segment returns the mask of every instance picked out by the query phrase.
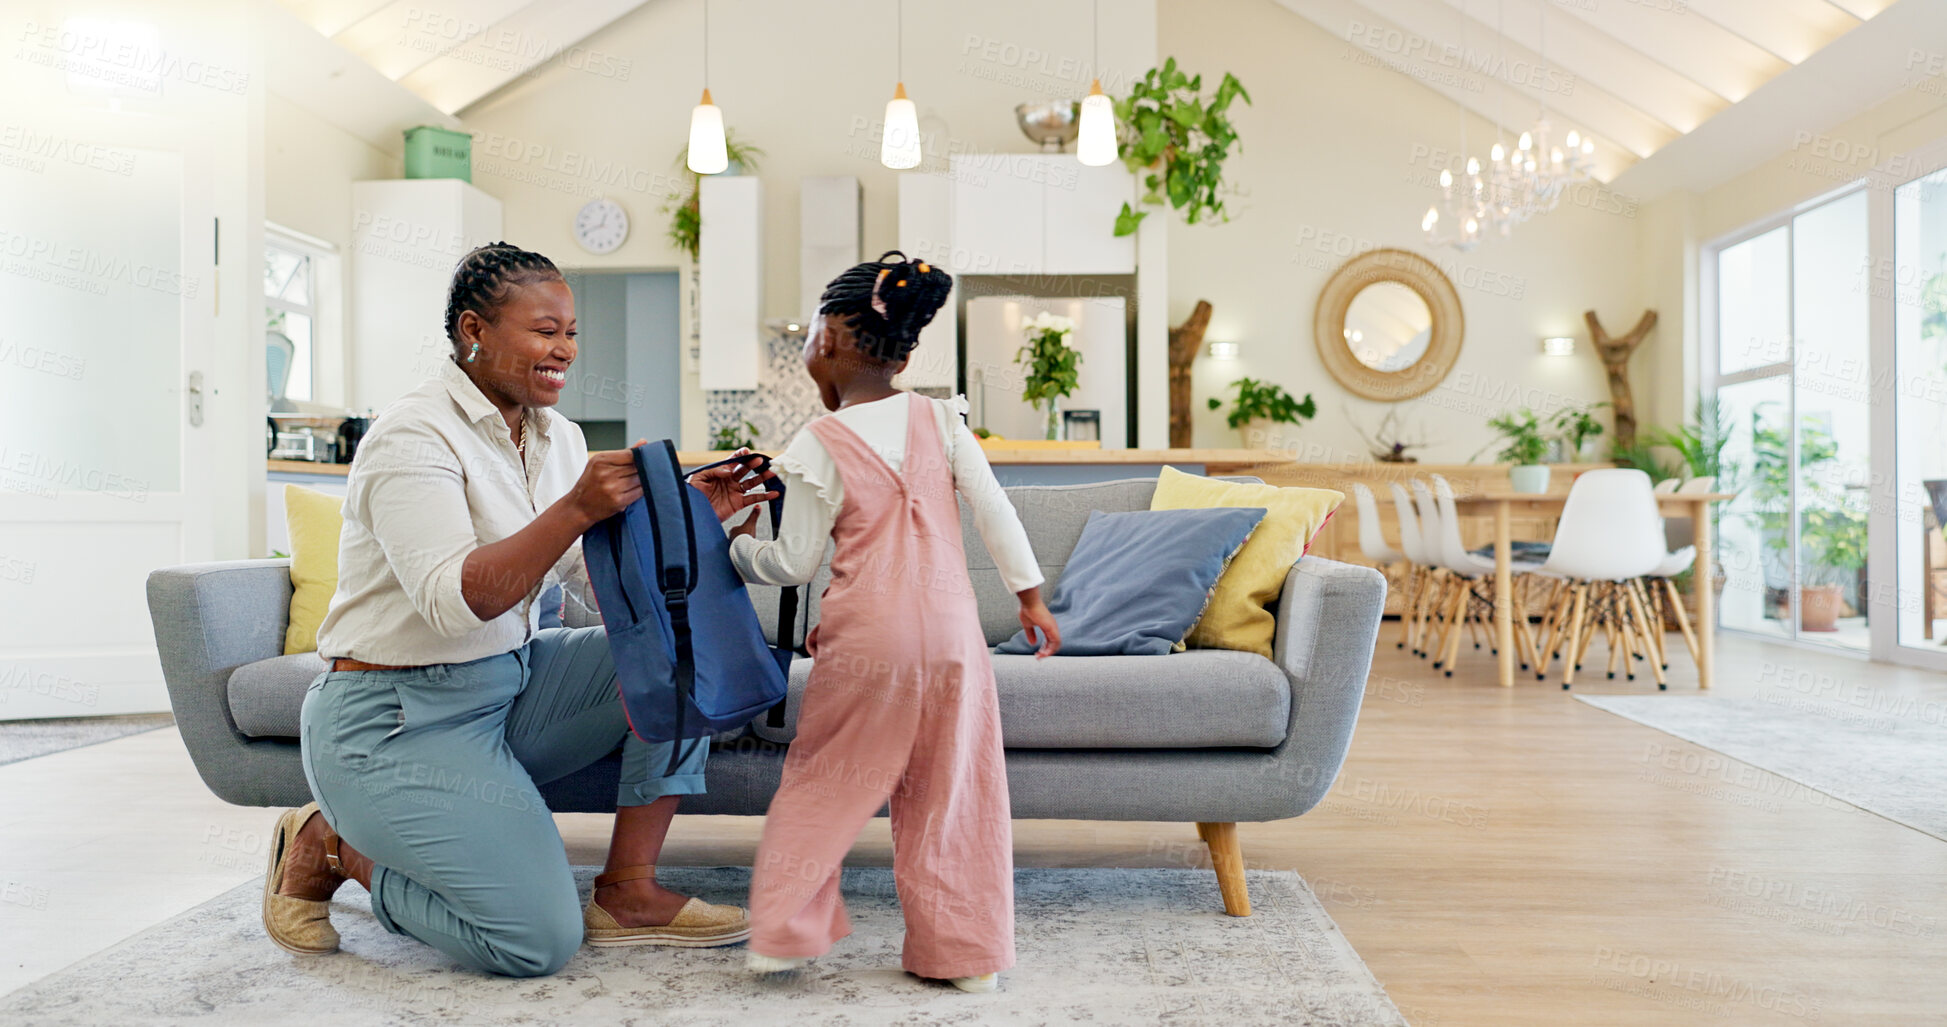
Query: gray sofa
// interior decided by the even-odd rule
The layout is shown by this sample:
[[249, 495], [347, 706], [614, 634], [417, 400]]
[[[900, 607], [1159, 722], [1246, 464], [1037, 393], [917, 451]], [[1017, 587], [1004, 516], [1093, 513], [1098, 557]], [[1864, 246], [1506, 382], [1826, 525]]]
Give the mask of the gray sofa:
[[[1212, 852], [1227, 910], [1235, 916], [1249, 913], [1234, 823], [1291, 818], [1309, 811], [1328, 792], [1348, 748], [1372, 657], [1385, 598], [1385, 579], [1373, 570], [1307, 556], [1290, 569], [1278, 606], [1274, 660], [1239, 651], [1193, 650], [1160, 657], [995, 657], [1013, 813], [1020, 818], [1195, 822]], [[222, 799], [239, 805], [296, 806], [310, 799], [295, 737], [304, 690], [323, 666], [315, 654], [281, 656], [291, 590], [287, 560], [250, 560], [159, 569], [148, 579], [148, 598], [164, 674], [181, 734], [205, 783]], [[708, 793], [684, 800], [686, 813], [762, 815], [775, 788], [811, 660], [796, 660], [785, 728], [776, 732], [759, 721], [749, 732], [719, 738], [708, 766]], [[1134, 479], [1083, 485], [1008, 488], [1052, 588], [1091, 510], [1147, 510], [1155, 479]], [[995, 645], [1018, 629], [1017, 606], [964, 515], [969, 565], [988, 642]], [[552, 808], [564, 812], [610, 811], [619, 761], [613, 757], [540, 788]], [[752, 589], [767, 627], [775, 621], [776, 589]], [[829, 567], [812, 584], [804, 623], [814, 623]]]

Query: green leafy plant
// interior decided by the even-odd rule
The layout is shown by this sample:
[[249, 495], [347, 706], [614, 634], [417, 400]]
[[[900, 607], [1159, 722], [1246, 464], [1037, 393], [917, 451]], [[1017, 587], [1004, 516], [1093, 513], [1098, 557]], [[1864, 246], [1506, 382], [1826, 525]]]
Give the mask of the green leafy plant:
[[1548, 444], [1539, 415], [1532, 409], [1524, 408], [1518, 411], [1509, 411], [1490, 420], [1487, 425], [1498, 434], [1505, 443], [1496, 460], [1519, 466], [1540, 465], [1548, 454]]
[[1675, 451], [1681, 461], [1681, 470], [1690, 477], [1714, 477], [1717, 481], [1715, 488], [1723, 493], [1737, 491], [1732, 468], [1725, 465], [1721, 455], [1731, 437], [1725, 407], [1720, 397], [1699, 398], [1691, 422], [1674, 430], [1656, 429], [1646, 433], [1650, 445], [1666, 447]]
[[720, 427], [711, 435], [711, 449], [718, 451], [729, 451], [741, 448], [756, 448], [755, 437], [758, 432], [757, 426], [745, 418], [740, 424], [731, 424]]
[[1653, 482], [1680, 476], [1680, 472], [1660, 459], [1658, 453], [1659, 445], [1650, 440], [1647, 434], [1639, 434], [1633, 442], [1627, 445], [1612, 442], [1609, 458], [1617, 467], [1639, 469], [1648, 474]]
[[[1227, 114], [1235, 99], [1252, 102], [1237, 78], [1226, 72], [1212, 96], [1206, 100], [1201, 93], [1201, 75], [1190, 76], [1178, 68], [1173, 56], [1158, 68], [1152, 68], [1132, 86], [1131, 94], [1114, 102], [1117, 121], [1126, 128], [1122, 158], [1131, 171], [1144, 175], [1143, 204], [1158, 206], [1166, 204], [1184, 213], [1186, 223], [1195, 224], [1207, 218], [1227, 220], [1222, 194], [1222, 168], [1239, 138]], [[1115, 220], [1115, 236], [1131, 235], [1147, 213], [1125, 203]]]
[[1043, 312], [1023, 325], [1027, 341], [1017, 352], [1015, 362], [1024, 368], [1024, 398], [1045, 415], [1047, 440], [1059, 438], [1060, 422], [1056, 401], [1073, 393], [1079, 384], [1080, 352], [1065, 343], [1074, 330], [1074, 322], [1069, 318]]
[[1804, 511], [1799, 533], [1808, 557], [1804, 577], [1805, 583], [1836, 585], [1856, 580], [1867, 559], [1868, 520], [1865, 513], [1844, 502], [1838, 505], [1815, 507]]
[[1556, 412], [1549, 423], [1559, 434], [1565, 446], [1564, 458], [1572, 461], [1579, 457], [1587, 441], [1603, 434], [1605, 430], [1603, 425], [1594, 415], [1594, 410], [1609, 405], [1605, 402], [1586, 407], [1566, 406]]
[[[698, 259], [700, 248], [701, 219], [700, 214], [700, 183], [703, 176], [687, 171], [687, 145], [677, 156], [675, 166], [688, 176], [689, 188], [685, 194], [671, 196], [661, 209], [671, 217], [667, 237], [676, 246], [689, 254], [692, 261]], [[726, 130], [726, 149], [730, 163], [748, 173], [758, 170], [765, 151], [757, 146], [739, 141], [733, 132]]]
[[[1226, 420], [1231, 429], [1240, 429], [1254, 419], [1296, 425], [1316, 416], [1316, 402], [1309, 392], [1301, 402], [1276, 383], [1244, 377], [1230, 383], [1229, 387], [1235, 391]], [[1212, 397], [1207, 400], [1207, 408], [1214, 410], [1224, 406], [1220, 398]]]

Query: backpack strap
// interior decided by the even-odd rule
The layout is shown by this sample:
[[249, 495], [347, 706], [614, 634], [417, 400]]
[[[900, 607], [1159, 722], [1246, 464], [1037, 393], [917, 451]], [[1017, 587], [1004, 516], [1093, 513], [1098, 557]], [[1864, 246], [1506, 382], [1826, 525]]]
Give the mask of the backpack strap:
[[[797, 640], [797, 625], [803, 585], [781, 588], [775, 637], [778, 647], [800, 654], [804, 653], [802, 646]], [[774, 539], [781, 529], [785, 487], [781, 476], [772, 482], [770, 488], [778, 494], [767, 502], [770, 514], [773, 535]], [[690, 470], [691, 475], [718, 467], [745, 463], [755, 456], [759, 461], [755, 469], [760, 472], [771, 468], [771, 458], [762, 454], [750, 454], [740, 457], [733, 457]], [[786, 702], [781, 700], [767, 711], [767, 726], [780, 729], [784, 724]]]
[[695, 539], [687, 494], [672, 441], [662, 440], [661, 453], [651, 457], [648, 445], [632, 449], [644, 492], [656, 550], [654, 587], [661, 592], [670, 621], [675, 651], [674, 723], [675, 733], [667, 774], [673, 775], [682, 759], [686, 712], [695, 687], [694, 645], [689, 613], [689, 595], [696, 581], [696, 558]]

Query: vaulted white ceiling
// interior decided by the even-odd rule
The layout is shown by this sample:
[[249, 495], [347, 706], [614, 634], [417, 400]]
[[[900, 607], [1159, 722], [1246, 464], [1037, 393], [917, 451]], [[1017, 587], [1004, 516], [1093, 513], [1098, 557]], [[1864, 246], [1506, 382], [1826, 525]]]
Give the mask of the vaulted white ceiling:
[[[1595, 177], [1647, 199], [1674, 188], [1706, 189], [1790, 147], [1796, 133], [1825, 130], [1912, 84], [1902, 60], [1920, 40], [1947, 41], [1947, 0], [1274, 0], [1357, 50], [1363, 58], [1404, 74], [1516, 136], [1545, 108], [1559, 138], [1572, 128], [1595, 138]], [[445, 115], [457, 114], [550, 60], [572, 59], [586, 38], [648, 0], [277, 0], [301, 22]], [[1431, 141], [1459, 131], [1459, 114], [1452, 123], [1425, 125]]]
[[[1886, 98], [1903, 85], [1900, 62], [1916, 39], [1940, 39], [1947, 3], [1940, 0], [1276, 0], [1360, 52], [1366, 60], [1409, 76], [1516, 136], [1546, 110], [1558, 139], [1572, 128], [1596, 139], [1596, 178], [1649, 196], [1676, 187], [1705, 188], [1789, 146], [1793, 131], [1819, 131]], [[1429, 132], [1459, 134], [1458, 115], [1453, 126], [1428, 125]], [[1686, 159], [1652, 160], [1665, 151], [1686, 153]]]
[[551, 59], [575, 58], [574, 48], [592, 34], [641, 5], [645, 0], [281, 0], [283, 6], [324, 36], [447, 114], [455, 114]]

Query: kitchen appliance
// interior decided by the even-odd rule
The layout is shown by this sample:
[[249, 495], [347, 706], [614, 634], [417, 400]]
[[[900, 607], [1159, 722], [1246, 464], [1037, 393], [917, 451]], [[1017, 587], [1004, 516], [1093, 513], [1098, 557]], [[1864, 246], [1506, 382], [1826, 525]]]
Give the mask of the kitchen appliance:
[[274, 434], [272, 447], [268, 455], [272, 459], [328, 463], [336, 462], [337, 436], [334, 431], [306, 426], [292, 426], [278, 429]]
[[336, 460], [340, 463], [350, 463], [354, 460], [358, 446], [371, 426], [371, 417], [346, 417], [339, 426], [336, 437]]

